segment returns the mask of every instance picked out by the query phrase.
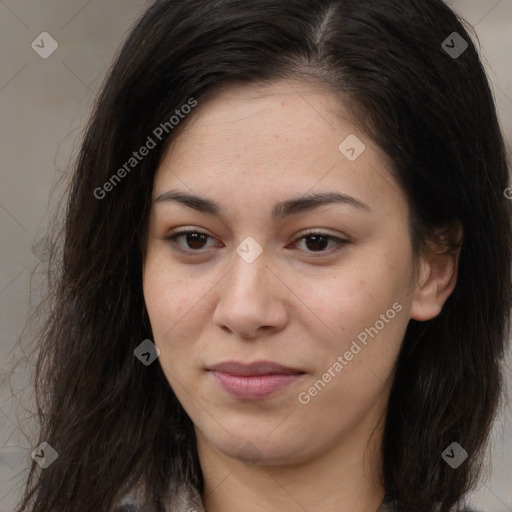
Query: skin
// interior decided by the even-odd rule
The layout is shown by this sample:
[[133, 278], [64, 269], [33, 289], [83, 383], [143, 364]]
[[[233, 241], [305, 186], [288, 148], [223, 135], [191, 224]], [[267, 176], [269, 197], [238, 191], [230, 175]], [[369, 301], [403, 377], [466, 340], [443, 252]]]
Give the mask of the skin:
[[[199, 104], [164, 154], [154, 179], [153, 200], [171, 189], [206, 197], [220, 204], [222, 217], [199, 211], [175, 201], [152, 202], [143, 275], [144, 295], [156, 344], [161, 352], [158, 360], [174, 392], [195, 425], [198, 452], [205, 483], [202, 498], [207, 512], [278, 511], [366, 512], [377, 510], [385, 495], [380, 478], [382, 431], [394, 366], [409, 319], [424, 321], [437, 316], [456, 283], [457, 260], [446, 256], [420, 259], [415, 273], [408, 222], [409, 212], [405, 195], [392, 178], [385, 154], [353, 123], [337, 97], [320, 86], [296, 80], [260, 85], [224, 87], [218, 94]], [[206, 367], [229, 359], [246, 362], [269, 360], [301, 370], [305, 375], [273, 396], [263, 400], [242, 400], [231, 397], [215, 382]], [[275, 221], [271, 217], [272, 206], [279, 201], [319, 191], [345, 193], [367, 204], [370, 213], [347, 204], [328, 204]], [[365, 329], [374, 325], [397, 302], [403, 307], [361, 349], [306, 405], [297, 398], [319, 380]], [[350, 134], [354, 134], [367, 146], [355, 161], [348, 160], [337, 147]], [[264, 251], [250, 264], [235, 251], [251, 235]], [[349, 241], [345, 246], [327, 238], [321, 245], [306, 237], [308, 228]], [[164, 238], [188, 227], [211, 237], [195, 239], [182, 235], [173, 242]]]

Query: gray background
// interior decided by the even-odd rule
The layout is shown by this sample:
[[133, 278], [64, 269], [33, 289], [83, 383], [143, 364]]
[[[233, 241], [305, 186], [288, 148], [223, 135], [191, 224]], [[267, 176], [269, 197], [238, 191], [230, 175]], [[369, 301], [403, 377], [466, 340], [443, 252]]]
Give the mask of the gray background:
[[[96, 92], [116, 50], [132, 24], [151, 2], [140, 0], [0, 0], [0, 235], [1, 245], [0, 292], [0, 512], [11, 512], [19, 495], [32, 450], [29, 434], [32, 423], [29, 408], [32, 395], [27, 383], [31, 365], [20, 365], [9, 380], [9, 370], [22, 353], [18, 341], [27, 317], [42, 290], [41, 272], [32, 275], [32, 303], [30, 299], [30, 277], [38, 262], [44, 261], [44, 228], [60, 197], [67, 178], [65, 171], [74, 155]], [[512, 71], [510, 65], [512, 50], [512, 0], [452, 0], [449, 4], [475, 27], [481, 47], [481, 52], [493, 86], [502, 126], [510, 149], [512, 134]], [[508, 397], [494, 429], [486, 460], [488, 468], [477, 492], [470, 497], [475, 509], [497, 512], [512, 511], [512, 417]], [[60, 46], [48, 59], [42, 59], [30, 46], [42, 32], [49, 32]], [[509, 391], [512, 387], [511, 365], [509, 360], [507, 371]]]

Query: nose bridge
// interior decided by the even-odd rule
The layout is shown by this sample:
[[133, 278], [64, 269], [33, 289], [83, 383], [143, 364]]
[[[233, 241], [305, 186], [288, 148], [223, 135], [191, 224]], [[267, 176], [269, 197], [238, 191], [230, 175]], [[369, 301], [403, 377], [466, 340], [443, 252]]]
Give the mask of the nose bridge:
[[235, 298], [242, 297], [246, 300], [249, 298], [255, 298], [257, 293], [262, 291], [265, 280], [265, 272], [268, 271], [266, 259], [261, 250], [257, 255], [254, 247], [251, 247], [250, 242], [243, 242], [237, 249], [234, 259], [227, 288], [228, 293], [231, 291]]
[[[272, 281], [266, 273], [270, 272], [267, 260], [263, 254], [259, 254], [255, 259], [243, 257], [248, 253], [241, 252], [242, 255], [235, 254], [232, 267], [223, 281], [214, 315], [214, 322], [220, 327], [245, 338], [252, 338], [262, 327], [278, 329], [282, 328], [286, 322], [286, 313], [274, 296], [276, 291], [270, 289]], [[244, 249], [243, 243], [240, 248]]]

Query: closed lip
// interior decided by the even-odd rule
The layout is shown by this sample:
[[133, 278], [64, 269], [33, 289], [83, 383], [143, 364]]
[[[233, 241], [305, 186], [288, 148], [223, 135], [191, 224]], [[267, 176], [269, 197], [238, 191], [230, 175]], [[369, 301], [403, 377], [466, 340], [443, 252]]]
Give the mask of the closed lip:
[[258, 361], [250, 363], [245, 363], [234, 361], [227, 361], [207, 367], [207, 370], [221, 372], [239, 376], [254, 376], [280, 374], [303, 374], [306, 372], [270, 361]]

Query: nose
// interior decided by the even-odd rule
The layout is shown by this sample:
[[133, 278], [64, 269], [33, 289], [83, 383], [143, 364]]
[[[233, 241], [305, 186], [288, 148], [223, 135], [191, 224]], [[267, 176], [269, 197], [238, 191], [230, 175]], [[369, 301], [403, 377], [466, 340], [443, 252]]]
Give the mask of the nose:
[[284, 328], [288, 319], [288, 313], [286, 301], [287, 288], [272, 269], [268, 267], [264, 253], [250, 264], [235, 254], [233, 266], [224, 279], [219, 283], [220, 291], [220, 297], [214, 313], [213, 321], [218, 327], [227, 332], [246, 339], [253, 339], [264, 333], [278, 332]]

